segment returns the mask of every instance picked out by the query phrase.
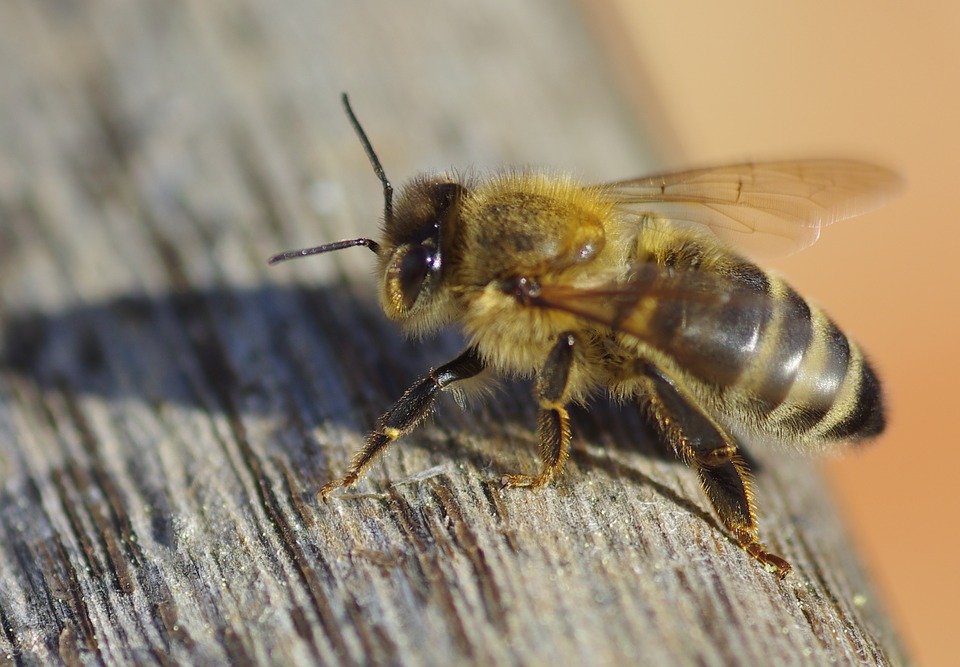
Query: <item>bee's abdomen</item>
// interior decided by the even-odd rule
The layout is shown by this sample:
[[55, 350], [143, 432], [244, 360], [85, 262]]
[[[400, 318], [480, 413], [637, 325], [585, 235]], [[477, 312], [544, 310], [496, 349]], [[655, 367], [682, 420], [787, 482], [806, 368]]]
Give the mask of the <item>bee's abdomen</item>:
[[[809, 304], [780, 278], [766, 274], [748, 262], [729, 264], [723, 272], [730, 288], [727, 302], [689, 297], [681, 301], [663, 299], [643, 318], [646, 341], [668, 355], [701, 385], [701, 392], [723, 418], [781, 440], [810, 444], [857, 440], [879, 434], [884, 429], [884, 413], [879, 381], [857, 344], [849, 340], [820, 308]], [[676, 280], [695, 284], [695, 274]]]
[[878, 379], [859, 347], [845, 335], [819, 307], [808, 304], [779, 278], [771, 277], [769, 288], [775, 303], [781, 304], [767, 323], [764, 343], [750, 359], [746, 359], [741, 375], [728, 388], [731, 397], [755, 414], [759, 427], [788, 439], [827, 443], [833, 441], [858, 440], [880, 434], [885, 424], [882, 396]]
[[749, 289], [766, 293], [767, 298], [759, 299], [754, 307], [731, 309], [730, 322], [722, 323], [725, 331], [716, 338], [722, 343], [717, 350], [705, 345], [701, 351], [700, 377], [719, 389], [723, 404], [737, 407], [730, 413], [759, 430], [784, 440], [825, 443], [847, 440], [858, 440], [879, 434], [884, 428], [883, 403], [878, 378], [857, 344], [849, 339], [819, 307], [809, 304], [781, 279], [766, 274], [763, 281], [750, 278]]

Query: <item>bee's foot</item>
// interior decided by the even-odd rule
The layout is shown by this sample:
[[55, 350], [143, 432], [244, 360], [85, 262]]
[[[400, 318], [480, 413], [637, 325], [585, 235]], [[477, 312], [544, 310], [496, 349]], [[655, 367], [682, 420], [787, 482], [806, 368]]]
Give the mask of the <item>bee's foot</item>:
[[761, 563], [764, 569], [782, 579], [792, 570], [791, 564], [781, 557], [768, 551], [764, 545], [760, 542], [748, 531], [735, 531], [736, 536], [742, 547], [748, 554]]
[[520, 488], [537, 489], [545, 485], [550, 479], [550, 475], [543, 473], [539, 475], [515, 474], [509, 474], [505, 475], [501, 478], [502, 488]]
[[327, 504], [330, 494], [337, 489], [342, 487], [344, 488], [349, 486], [356, 482], [356, 477], [349, 475], [341, 479], [330, 482], [321, 487], [321, 488], [317, 495], [317, 499]]
[[747, 550], [753, 557], [757, 559], [768, 572], [775, 575], [782, 580], [792, 571], [792, 567], [789, 562], [779, 556], [762, 549], [760, 552], [756, 553], [752, 550], [748, 548]]

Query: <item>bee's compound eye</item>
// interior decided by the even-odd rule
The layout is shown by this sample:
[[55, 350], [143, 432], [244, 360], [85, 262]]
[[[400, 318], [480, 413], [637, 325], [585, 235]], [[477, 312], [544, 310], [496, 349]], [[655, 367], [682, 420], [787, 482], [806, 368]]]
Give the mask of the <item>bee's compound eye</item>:
[[402, 257], [397, 268], [396, 278], [398, 287], [402, 296], [405, 308], [409, 309], [415, 302], [431, 269], [433, 255], [428, 249], [421, 245], [413, 245]]

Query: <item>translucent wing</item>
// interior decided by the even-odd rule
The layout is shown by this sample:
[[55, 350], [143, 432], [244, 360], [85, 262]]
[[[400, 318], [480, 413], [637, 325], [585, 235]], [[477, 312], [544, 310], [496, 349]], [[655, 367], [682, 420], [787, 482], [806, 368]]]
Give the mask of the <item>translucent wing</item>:
[[[801, 300], [773, 298], [753, 277], [728, 277], [713, 273], [694, 271], [675, 271], [668, 267], [651, 263], [634, 266], [628, 278], [585, 287], [566, 284], [540, 285], [527, 296], [526, 301], [530, 306], [568, 313], [616, 332], [629, 335], [667, 354], [684, 368], [707, 382], [722, 386], [730, 384], [763, 350], [763, 333], [773, 321], [779, 330], [793, 331], [799, 323], [802, 331], [809, 331], [809, 310]], [[785, 371], [796, 372], [795, 363], [785, 364]], [[766, 387], [775, 392], [777, 386]]]
[[783, 162], [749, 163], [681, 172], [597, 185], [602, 196], [609, 198], [632, 220], [651, 216], [705, 227], [722, 240], [755, 255], [789, 254], [807, 247], [818, 239], [821, 228], [839, 220], [862, 214], [887, 202], [897, 190], [901, 180], [896, 174], [883, 168], [862, 162], [838, 160], [801, 160]]
[[689, 327], [694, 319], [713, 320], [722, 312], [726, 313], [722, 319], [746, 321], [752, 319], [761, 311], [769, 312], [780, 303], [748, 279], [738, 280], [710, 272], [678, 270], [660, 264], [642, 263], [632, 267], [627, 278], [595, 283], [589, 286], [565, 284], [541, 284], [527, 297], [531, 306], [562, 311], [586, 319], [615, 331], [647, 339], [652, 320], [674, 320], [680, 317]]

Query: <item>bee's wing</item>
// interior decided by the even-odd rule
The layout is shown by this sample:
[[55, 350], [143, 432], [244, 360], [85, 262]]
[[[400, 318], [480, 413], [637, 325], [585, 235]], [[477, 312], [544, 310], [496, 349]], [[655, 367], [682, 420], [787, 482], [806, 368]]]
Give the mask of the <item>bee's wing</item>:
[[630, 218], [637, 220], [652, 217], [703, 226], [722, 240], [755, 255], [786, 254], [800, 250], [814, 243], [818, 238], [822, 227], [837, 221], [864, 213], [885, 203], [897, 191], [900, 180], [895, 173], [880, 167], [856, 161], [834, 160], [801, 160], [783, 162], [749, 163], [666, 174], [599, 185], [601, 196], [607, 197]]
[[738, 281], [715, 273], [679, 270], [653, 263], [641, 263], [631, 267], [628, 277], [596, 282], [590, 285], [542, 284], [529, 298], [530, 304], [536, 307], [561, 311], [578, 316], [617, 331], [640, 337], [647, 336], [647, 325], [650, 320], [663, 317], [669, 312], [682, 314], [688, 320], [694, 312], [705, 314], [725, 309], [734, 319], [745, 319], [742, 315], [770, 309], [778, 302], [767, 293], [745, 281]]
[[[713, 273], [694, 271], [677, 271], [661, 265], [647, 263], [633, 266], [628, 277], [587, 286], [545, 284], [532, 291], [526, 301], [530, 306], [570, 314], [615, 332], [628, 335], [667, 354], [686, 369], [707, 381], [719, 385], [729, 384], [764, 351], [763, 334], [772, 326], [781, 331], [809, 331], [809, 310], [802, 300], [775, 297], [752, 277], [732, 278]], [[783, 373], [795, 372], [795, 367], [786, 363]]]

